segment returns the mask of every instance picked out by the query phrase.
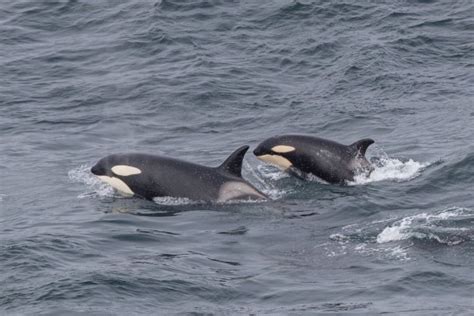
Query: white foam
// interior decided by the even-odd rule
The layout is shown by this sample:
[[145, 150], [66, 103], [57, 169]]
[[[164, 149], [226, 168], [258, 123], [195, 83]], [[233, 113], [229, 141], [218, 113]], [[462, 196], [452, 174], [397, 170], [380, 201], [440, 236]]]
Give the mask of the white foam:
[[171, 206], [186, 205], [190, 205], [194, 204], [203, 203], [202, 202], [189, 199], [190, 198], [174, 197], [166, 196], [164, 197], [157, 197], [153, 198], [153, 201], [158, 204], [163, 205]]
[[[207, 204], [208, 202], [181, 197], [176, 197], [167, 196], [163, 197], [156, 197], [152, 199], [156, 204], [168, 206], [175, 206], [190, 205], [203, 204]], [[230, 200], [223, 202], [218, 202], [218, 204], [231, 204], [252, 203], [258, 203], [265, 202], [265, 200], [247, 199], [236, 199], [234, 200]]]
[[349, 237], [343, 234], [337, 233], [333, 234], [332, 233], [329, 237], [330, 239], [339, 243], [340, 244], [345, 244], [349, 242], [350, 241]]
[[434, 214], [422, 213], [406, 217], [393, 223], [392, 225], [385, 228], [377, 237], [377, 243], [385, 243], [410, 239], [410, 238], [425, 239], [432, 239], [444, 244], [453, 245], [462, 242], [461, 240], [450, 240], [443, 238], [436, 234], [437, 231], [452, 232], [450, 231], [459, 232], [465, 230], [465, 228], [457, 228], [441, 227], [435, 223], [438, 221], [444, 221], [453, 218], [457, 218], [472, 215], [472, 211], [462, 208], [453, 207]]
[[398, 245], [398, 246], [390, 248], [389, 247], [386, 251], [388, 252], [389, 256], [395, 259], [406, 261], [410, 260], [406, 249]]
[[260, 203], [264, 203], [267, 201], [263, 199], [257, 200], [258, 199], [254, 199], [248, 198], [250, 199], [239, 199], [229, 200], [222, 203], [220, 204], [243, 204], [247, 203], [251, 204]]
[[423, 163], [415, 161], [412, 159], [405, 161], [393, 158], [383, 157], [377, 160], [377, 162], [373, 164], [374, 170], [368, 175], [364, 173], [355, 176], [353, 181], [347, 183], [350, 185], [358, 185], [381, 181], [389, 180], [399, 182], [410, 180], [420, 175], [422, 170], [429, 166], [429, 163]]
[[82, 165], [69, 171], [68, 174], [69, 179], [73, 182], [85, 184], [91, 191], [84, 192], [78, 195], [78, 198], [85, 198], [93, 196], [105, 197], [109, 197], [113, 196], [114, 192], [113, 188], [100, 180], [95, 176], [91, 174], [90, 169], [91, 167], [86, 165]]

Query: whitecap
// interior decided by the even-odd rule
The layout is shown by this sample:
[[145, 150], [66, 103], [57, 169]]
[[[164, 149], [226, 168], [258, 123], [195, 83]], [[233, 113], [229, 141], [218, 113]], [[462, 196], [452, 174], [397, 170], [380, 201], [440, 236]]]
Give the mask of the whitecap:
[[409, 253], [414, 240], [423, 241], [434, 241], [440, 244], [450, 246], [473, 240], [474, 236], [471, 223], [474, 218], [474, 211], [468, 208], [456, 207], [451, 207], [440, 211], [424, 212], [400, 218], [377, 219], [368, 223], [350, 224], [345, 226], [338, 232], [332, 233], [329, 237], [330, 242], [325, 248], [329, 257], [344, 255], [350, 252], [368, 256], [374, 255], [397, 260], [406, 261], [410, 260]]
[[464, 239], [462, 232], [467, 228], [459, 227], [454, 227], [447, 225], [443, 225], [443, 221], [468, 217], [473, 215], [473, 211], [463, 208], [453, 207], [433, 214], [425, 213], [427, 212], [405, 217], [384, 228], [377, 236], [377, 243], [385, 243], [410, 239], [428, 239], [435, 240], [440, 243], [450, 245], [455, 245], [461, 243]]

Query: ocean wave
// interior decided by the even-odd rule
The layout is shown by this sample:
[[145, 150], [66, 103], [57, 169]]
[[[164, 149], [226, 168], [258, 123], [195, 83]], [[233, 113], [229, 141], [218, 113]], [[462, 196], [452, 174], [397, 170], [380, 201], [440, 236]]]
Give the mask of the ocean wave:
[[462, 225], [461, 221], [470, 220], [474, 219], [474, 212], [466, 208], [452, 207], [432, 214], [426, 213], [427, 212], [405, 217], [384, 228], [382, 232], [376, 237], [377, 243], [385, 243], [412, 239], [423, 240], [433, 240], [441, 244], [450, 245], [456, 245], [466, 241], [472, 240], [472, 234], [466, 234], [470, 229]]
[[474, 232], [471, 224], [474, 219], [474, 211], [467, 208], [451, 207], [439, 211], [431, 212], [425, 212], [400, 218], [390, 218], [372, 221], [367, 224], [353, 224], [345, 226], [339, 231], [329, 236], [330, 243], [326, 247], [328, 258], [356, 253], [360, 255], [373, 256], [404, 261], [410, 260], [410, 250], [419, 242], [433, 242], [438, 245], [453, 246], [474, 240]]

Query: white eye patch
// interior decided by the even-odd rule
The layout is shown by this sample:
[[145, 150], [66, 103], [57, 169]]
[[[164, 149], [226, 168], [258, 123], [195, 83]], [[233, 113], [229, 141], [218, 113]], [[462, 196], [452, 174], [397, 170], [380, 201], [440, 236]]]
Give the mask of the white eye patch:
[[141, 174], [141, 170], [135, 167], [130, 166], [126, 165], [117, 165], [111, 168], [112, 172], [116, 174], [117, 175], [124, 176], [128, 176], [132, 175]]
[[273, 147], [272, 146], [272, 151], [278, 153], [285, 153], [294, 151], [295, 149], [294, 147], [286, 145], [278, 145]]

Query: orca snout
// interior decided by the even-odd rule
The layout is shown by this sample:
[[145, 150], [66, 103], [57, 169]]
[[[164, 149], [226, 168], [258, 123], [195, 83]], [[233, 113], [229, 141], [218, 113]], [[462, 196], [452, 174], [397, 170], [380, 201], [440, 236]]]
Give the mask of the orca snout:
[[271, 147], [273, 146], [271, 146], [273, 142], [272, 141], [267, 139], [259, 144], [258, 145], [253, 151], [254, 155], [258, 157], [261, 156], [265, 155], [272, 154]]
[[98, 163], [91, 168], [91, 173], [92, 173], [97, 176], [100, 176], [105, 175], [105, 171], [103, 167]]
[[256, 147], [253, 151], [254, 155], [256, 156], [260, 156], [264, 154], [265, 154], [265, 152], [262, 147], [263, 146], [260, 146]]

